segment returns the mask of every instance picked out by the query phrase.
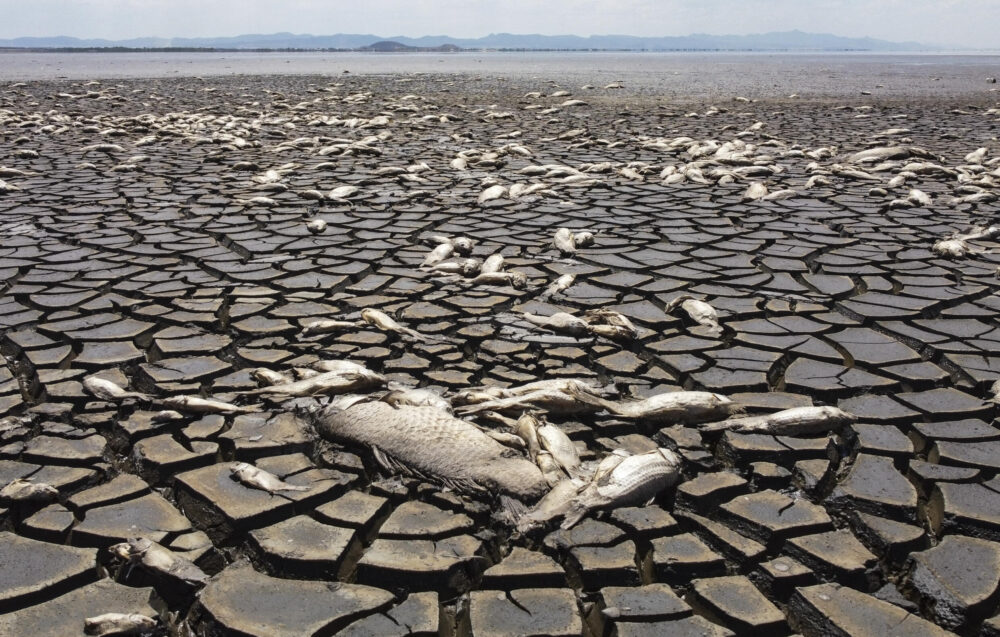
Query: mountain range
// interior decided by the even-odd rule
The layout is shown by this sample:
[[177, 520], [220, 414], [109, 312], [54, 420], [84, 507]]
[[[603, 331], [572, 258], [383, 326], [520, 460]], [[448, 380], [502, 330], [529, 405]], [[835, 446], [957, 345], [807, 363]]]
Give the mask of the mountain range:
[[466, 49], [592, 50], [650, 50], [654, 51], [679, 50], [714, 50], [881, 51], [904, 51], [927, 50], [939, 48], [915, 42], [892, 42], [870, 38], [848, 38], [834, 35], [788, 31], [745, 35], [720, 35], [694, 34], [685, 36], [645, 37], [622, 35], [601, 35], [587, 36], [495, 33], [479, 38], [454, 38], [447, 36], [426, 36], [415, 38], [401, 36], [385, 37], [368, 34], [348, 34], [318, 35], [283, 33], [242, 35], [231, 37], [183, 38], [139, 38], [122, 40], [82, 39], [67, 36], [47, 37], [24, 37], [0, 40], [0, 48], [62, 49], [83, 48], [195, 48], [249, 50], [272, 49], [326, 49], [361, 50], [377, 43], [391, 42], [403, 45], [397, 51], [407, 47], [422, 48], [456, 47]]

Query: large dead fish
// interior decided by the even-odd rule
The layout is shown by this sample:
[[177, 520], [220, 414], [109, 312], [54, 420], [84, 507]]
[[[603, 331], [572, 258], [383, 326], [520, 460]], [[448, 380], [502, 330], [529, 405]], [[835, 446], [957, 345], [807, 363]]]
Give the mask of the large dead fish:
[[650, 500], [663, 490], [674, 484], [678, 480], [681, 461], [678, 455], [667, 449], [661, 448], [646, 453], [624, 457], [609, 471], [598, 475], [570, 502], [561, 528], [568, 529], [578, 523], [589, 511], [600, 508], [619, 507], [640, 504]]
[[150, 633], [157, 627], [158, 623], [156, 619], [145, 615], [134, 613], [116, 613], [112, 612], [84, 619], [84, 632], [88, 635], [99, 637], [138, 635]]
[[535, 499], [544, 494], [549, 488], [537, 466], [491, 438], [470, 423], [456, 418], [445, 411], [432, 407], [392, 406], [382, 402], [362, 402], [343, 409], [333, 403], [314, 414], [315, 428], [323, 437], [340, 442], [348, 442], [372, 448], [376, 458], [386, 469], [410, 474], [434, 481], [464, 492], [504, 494], [521, 499]]
[[839, 429], [845, 425], [856, 421], [856, 417], [835, 407], [825, 406], [809, 406], [792, 408], [764, 415], [733, 418], [700, 426], [701, 431], [733, 431], [741, 433], [760, 433], [791, 436], [819, 434]]

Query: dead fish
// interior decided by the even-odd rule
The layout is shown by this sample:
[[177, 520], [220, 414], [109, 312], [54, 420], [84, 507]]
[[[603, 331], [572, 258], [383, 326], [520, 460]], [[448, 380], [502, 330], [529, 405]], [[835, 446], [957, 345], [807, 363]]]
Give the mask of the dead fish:
[[36, 483], [25, 479], [19, 478], [10, 482], [0, 490], [0, 501], [7, 502], [49, 502], [56, 499], [59, 494], [58, 490], [54, 487], [45, 483]]
[[309, 232], [313, 234], [318, 234], [323, 233], [326, 229], [328, 224], [325, 220], [317, 218], [309, 221], [306, 225]]
[[188, 412], [210, 414], [214, 413], [225, 414], [235, 414], [254, 413], [260, 410], [255, 406], [249, 406], [243, 407], [220, 401], [192, 396], [183, 395], [164, 398], [159, 401], [164, 406], [184, 412]]
[[987, 147], [981, 147], [975, 151], [971, 152], [964, 157], [964, 162], [968, 164], [982, 164], [988, 152]]
[[527, 276], [521, 272], [491, 272], [489, 273], [481, 273], [473, 279], [473, 284], [482, 285], [508, 285], [516, 289], [523, 289], [527, 284]]
[[514, 433], [521, 438], [524, 442], [531, 460], [534, 461], [541, 448], [541, 444], [537, 432], [540, 423], [537, 418], [528, 413], [523, 413], [514, 425]]
[[547, 484], [552, 487], [559, 483], [567, 477], [557, 462], [548, 451], [540, 450], [536, 456], [535, 461]]
[[565, 516], [578, 493], [589, 484], [583, 480], [566, 478], [556, 483], [544, 497], [526, 514], [517, 521], [518, 531], [525, 532], [536, 526], [544, 524], [559, 517]]
[[559, 228], [554, 235], [553, 242], [554, 247], [564, 256], [570, 255], [576, 253], [576, 246], [573, 234], [568, 228]]
[[357, 323], [353, 321], [329, 320], [317, 320], [306, 324], [303, 328], [302, 335], [321, 334], [344, 331], [358, 327]]
[[481, 205], [489, 201], [502, 198], [507, 192], [507, 187], [500, 185], [494, 185], [485, 189], [478, 197], [477, 202]]
[[770, 192], [761, 198], [762, 201], [772, 201], [783, 200], [798, 197], [798, 192], [792, 189], [782, 189], [776, 191]]
[[83, 384], [84, 389], [99, 399], [106, 401], [117, 401], [132, 398], [142, 400], [151, 400], [151, 396], [143, 393], [128, 391], [111, 381], [95, 376], [91, 376], [84, 379]]
[[598, 406], [581, 400], [578, 396], [562, 388], [545, 388], [529, 392], [462, 406], [456, 410], [463, 415], [468, 415], [486, 411], [511, 412], [520, 412], [526, 410], [539, 410], [552, 414], [567, 415], [585, 413], [591, 413], [597, 410]]
[[971, 247], [962, 239], [946, 239], [935, 242], [932, 246], [932, 252], [940, 256], [948, 258], [960, 258], [965, 256], [971, 251]]
[[430, 267], [442, 262], [452, 256], [455, 247], [450, 243], [442, 243], [433, 249], [425, 258], [421, 264], [421, 267]]
[[545, 316], [537, 315], [526, 312], [521, 315], [523, 319], [535, 325], [549, 329], [553, 331], [562, 332], [573, 335], [582, 335], [587, 333], [589, 325], [586, 321], [582, 319], [565, 312], [558, 312], [550, 316]]
[[265, 368], [256, 368], [250, 372], [250, 376], [261, 385], [277, 385], [291, 382], [291, 379], [287, 376], [278, 372]]
[[754, 201], [763, 199], [768, 193], [768, 188], [763, 182], [753, 182], [748, 187], [741, 197], [741, 201]]
[[431, 266], [426, 270], [446, 274], [457, 274], [467, 277], [471, 277], [479, 272], [481, 265], [480, 261], [474, 258], [471, 258], [460, 261], [448, 261]]
[[481, 273], [486, 274], [501, 272], [503, 270], [504, 258], [502, 254], [496, 253], [486, 258], [482, 264]]
[[734, 431], [740, 433], [761, 433], [792, 436], [826, 433], [858, 420], [855, 416], [834, 407], [825, 406], [817, 407], [812, 406], [791, 408], [765, 415], [734, 418], [700, 426], [700, 431]]
[[594, 309], [585, 312], [584, 317], [588, 324], [588, 330], [592, 333], [612, 339], [633, 339], [637, 337], [638, 331], [634, 324], [626, 317], [620, 313], [605, 309]]
[[155, 542], [147, 538], [141, 537], [130, 539], [126, 542], [110, 546], [108, 550], [113, 554], [132, 563], [137, 563], [146, 570], [152, 573], [189, 586], [199, 587], [205, 584], [209, 578], [207, 574], [192, 562]]
[[136, 613], [116, 613], [112, 612], [84, 619], [84, 633], [98, 637], [137, 635], [150, 632], [155, 629], [158, 624], [157, 619]]
[[300, 492], [309, 491], [311, 487], [290, 484], [283, 481], [274, 474], [244, 462], [238, 462], [231, 466], [231, 474], [242, 484], [248, 487], [265, 491], [272, 494], [281, 491], [295, 491]]
[[[362, 364], [347, 360], [320, 360], [312, 363], [310, 367], [314, 370], [321, 373], [326, 372], [348, 373], [352, 372], [360, 374], [370, 373], [367, 367]], [[312, 377], [317, 374], [311, 374], [303, 377]]]
[[550, 453], [557, 464], [569, 477], [577, 477], [580, 471], [581, 463], [578, 449], [565, 432], [550, 423], [546, 423], [537, 428], [537, 436], [542, 449]]
[[380, 402], [359, 403], [344, 410], [331, 405], [316, 414], [315, 427], [323, 437], [341, 442], [345, 441], [373, 448], [377, 459], [386, 469], [424, 477], [467, 493], [489, 492], [506, 494], [518, 498], [538, 498], [546, 492], [548, 487], [538, 467], [527, 459], [510, 455], [511, 451], [485, 434], [472, 424], [434, 407], [391, 406]]
[[672, 313], [678, 306], [685, 311], [692, 320], [700, 325], [705, 327], [712, 335], [718, 336], [723, 331], [718, 321], [718, 315], [715, 309], [710, 305], [703, 301], [695, 299], [689, 295], [681, 295], [670, 302], [665, 309], [666, 314]]
[[663, 490], [671, 486], [678, 480], [681, 461], [679, 456], [668, 449], [661, 448], [646, 453], [634, 455], [623, 459], [611, 471], [592, 481], [573, 499], [560, 526], [564, 529], [572, 528], [589, 512], [595, 509], [627, 506], [643, 503], [650, 500]]
[[416, 388], [398, 387], [392, 389], [380, 399], [381, 401], [395, 407], [404, 406], [425, 406], [434, 407], [450, 413], [452, 409], [451, 403], [438, 393], [428, 389]]
[[588, 247], [594, 244], [595, 240], [595, 234], [589, 231], [583, 231], [578, 233], [573, 233], [573, 242], [576, 248]]
[[688, 391], [665, 392], [640, 400], [611, 401], [589, 393], [572, 389], [568, 392], [581, 401], [605, 409], [614, 416], [659, 424], [668, 424], [679, 423], [688, 424], [727, 417], [737, 411], [737, 406], [729, 398], [712, 392]]
[[361, 310], [361, 316], [364, 321], [384, 331], [388, 331], [411, 337], [418, 341], [427, 342], [434, 340], [431, 336], [423, 334], [413, 329], [405, 327], [381, 311], [371, 308], [366, 308]]
[[186, 417], [177, 411], [173, 410], [162, 410], [153, 415], [150, 419], [152, 423], [157, 423], [170, 422], [184, 419]]
[[572, 274], [564, 274], [559, 277], [551, 284], [547, 288], [540, 298], [544, 299], [561, 292], [565, 290], [575, 282], [576, 275]]
[[314, 376], [283, 384], [242, 392], [245, 395], [275, 394], [290, 397], [299, 397], [340, 394], [378, 387], [385, 383], [385, 378], [381, 375], [366, 369], [362, 367], [360, 370], [323, 372]]
[[359, 188], [352, 185], [345, 185], [333, 189], [327, 194], [327, 198], [336, 201], [343, 201], [359, 192]]

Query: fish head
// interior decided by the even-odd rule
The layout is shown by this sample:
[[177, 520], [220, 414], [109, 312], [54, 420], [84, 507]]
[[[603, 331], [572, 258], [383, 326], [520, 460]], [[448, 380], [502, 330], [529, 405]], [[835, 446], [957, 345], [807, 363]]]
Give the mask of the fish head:
[[481, 269], [481, 262], [477, 259], [471, 258], [463, 261], [461, 267], [462, 274], [467, 277], [474, 275]]
[[512, 288], [518, 289], [522, 289], [526, 287], [527, 283], [527, 275], [521, 272], [511, 272], [510, 274], [509, 281]]
[[252, 467], [251, 465], [245, 462], [235, 462], [231, 467], [231, 473], [234, 475], [239, 476], [248, 472]]
[[469, 254], [472, 250], [474, 243], [472, 239], [462, 236], [464, 237], [457, 237], [450, 242], [456, 251], [460, 254]]

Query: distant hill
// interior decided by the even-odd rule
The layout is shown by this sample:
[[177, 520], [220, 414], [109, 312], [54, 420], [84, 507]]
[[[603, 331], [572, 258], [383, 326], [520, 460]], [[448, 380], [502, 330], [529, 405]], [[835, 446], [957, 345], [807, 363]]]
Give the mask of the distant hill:
[[669, 51], [673, 50], [804, 51], [897, 51], [928, 50], [937, 48], [915, 42], [892, 42], [870, 38], [850, 38], [827, 34], [814, 34], [797, 31], [744, 35], [719, 35], [695, 34], [686, 36], [648, 37], [617, 35], [582, 36], [499, 33], [472, 39], [454, 38], [442, 35], [413, 38], [397, 36], [387, 38], [369, 34], [349, 34], [317, 35], [284, 33], [243, 35], [232, 37], [204, 38], [140, 38], [118, 41], [65, 37], [30, 37], [0, 40], [0, 47], [11, 48], [199, 48], [246, 50], [275, 49], [321, 49], [391, 51], [475, 49], [556, 50], [628, 50]]

